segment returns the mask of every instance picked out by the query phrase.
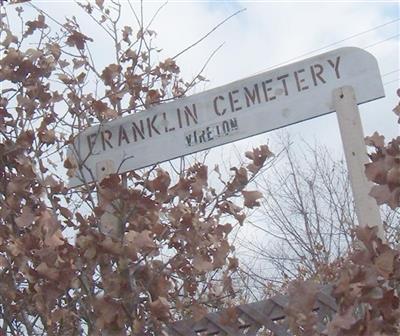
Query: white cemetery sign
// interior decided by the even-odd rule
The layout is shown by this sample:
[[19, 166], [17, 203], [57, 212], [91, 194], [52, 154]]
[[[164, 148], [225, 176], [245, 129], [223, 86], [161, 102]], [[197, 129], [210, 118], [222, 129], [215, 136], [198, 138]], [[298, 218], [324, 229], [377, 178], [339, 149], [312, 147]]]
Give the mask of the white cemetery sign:
[[241, 139], [316, 117], [335, 111], [333, 90], [347, 85], [353, 88], [357, 105], [385, 96], [376, 59], [371, 54], [361, 49], [348, 47], [335, 50], [225, 85], [214, 89], [159, 105], [144, 111], [85, 129], [74, 140], [69, 149], [79, 166], [75, 175], [70, 180], [71, 187], [95, 181], [104, 175], [99, 169], [99, 164], [105, 170], [105, 162], [108, 172], [123, 173]]

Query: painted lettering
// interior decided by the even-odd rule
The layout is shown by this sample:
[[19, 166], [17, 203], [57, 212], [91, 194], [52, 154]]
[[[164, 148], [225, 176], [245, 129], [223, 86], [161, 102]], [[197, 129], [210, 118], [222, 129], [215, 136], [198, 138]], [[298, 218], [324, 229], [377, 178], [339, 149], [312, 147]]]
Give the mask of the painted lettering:
[[169, 127], [169, 122], [167, 117], [167, 113], [165, 112], [162, 113], [162, 114], [164, 126], [164, 129], [165, 133], [171, 132], [175, 130], [175, 127]]
[[290, 76], [287, 74], [277, 77], [277, 80], [283, 81], [282, 82], [285, 94], [285, 96], [288, 96], [288, 89], [286, 79], [287, 78]]
[[335, 64], [332, 60], [328, 60], [328, 62], [332, 67], [334, 69], [337, 79], [340, 79], [339, 67], [340, 57], [339, 55], [336, 59]]
[[110, 130], [106, 130], [101, 132], [101, 136], [103, 149], [105, 152], [106, 148], [106, 144], [107, 145], [111, 148], [113, 148], [112, 143], [111, 145], [110, 141], [112, 137], [112, 134]]
[[236, 118], [233, 118], [228, 121], [230, 121], [230, 125], [231, 129], [238, 130], [238, 123]]
[[315, 64], [310, 67], [313, 80], [314, 84], [314, 86], [316, 86], [318, 85], [317, 80], [318, 78], [322, 83], [326, 83], [326, 82], [323, 77], [321, 77], [322, 72], [323, 74], [323, 66], [319, 64]]
[[187, 126], [191, 126], [190, 118], [196, 125], [198, 122], [198, 118], [196, 109], [196, 105], [194, 104], [192, 104], [192, 110], [187, 106], [185, 106], [184, 110]]
[[218, 107], [218, 100], [220, 100], [224, 101], [224, 97], [222, 96], [218, 96], [216, 97], [215, 97], [213, 101], [214, 111], [218, 116], [221, 116], [225, 114], [226, 112], [226, 108], [223, 108], [222, 112]]
[[238, 131], [238, 122], [236, 118], [231, 118], [215, 124], [210, 125], [202, 129], [192, 131], [185, 135], [185, 139], [187, 146], [193, 146], [209, 142], [224, 136], [228, 136], [234, 132]]
[[207, 141], [209, 141], [213, 140], [213, 133], [210, 127], [207, 127], [206, 129]]
[[246, 100], [247, 107], [251, 107], [250, 106], [255, 104], [257, 100], [258, 104], [260, 104], [260, 96], [259, 91], [258, 84], [254, 84], [253, 90], [251, 91], [246, 87], [244, 87], [245, 96]]
[[124, 129], [123, 125], [120, 125], [118, 135], [118, 146], [120, 146], [122, 145], [122, 141], [125, 141], [128, 145], [130, 142], [125, 129]]
[[267, 84], [271, 83], [272, 81], [272, 79], [268, 79], [270, 80], [263, 81], [262, 84], [263, 90], [265, 101], [270, 101], [276, 99], [276, 96], [270, 95], [269, 96], [268, 92], [272, 91], [272, 87], [268, 86], [267, 88]]
[[164, 129], [165, 133], [168, 133], [169, 129], [168, 131], [168, 121], [166, 116], [166, 112], [163, 112], [162, 115], [163, 119]]
[[181, 112], [179, 108], [177, 108], [177, 112], [178, 120], [179, 128], [182, 128], [183, 127], [181, 115]]
[[226, 121], [223, 121], [222, 125], [223, 131], [225, 134], [225, 135], [229, 134], [230, 130], [230, 127], [228, 121], [224, 120]]
[[219, 125], [215, 125], [216, 133], [217, 133], [217, 137], [219, 137], [221, 133], [220, 134], [220, 129]]
[[191, 146], [192, 144], [192, 136], [193, 135], [189, 134], [185, 136], [186, 142], [188, 146]]
[[132, 130], [134, 138], [134, 142], [137, 142], [138, 140], [138, 134], [143, 140], [145, 139], [144, 130], [144, 125], [143, 120], [139, 120], [139, 124], [140, 128], [136, 123], [137, 122], [132, 122]]
[[306, 85], [304, 85], [305, 81], [305, 79], [299, 77], [299, 74], [304, 72], [305, 70], [303, 69], [301, 69], [294, 72], [297, 88], [299, 92], [309, 89], [310, 88]]
[[205, 135], [205, 130], [202, 130], [198, 138], [199, 143], [204, 143], [206, 142]]
[[147, 124], [148, 133], [149, 137], [151, 137], [153, 136], [153, 132], [157, 134], [160, 134], [159, 130], [154, 126], [154, 124], [157, 118], [157, 115], [154, 115], [153, 118], [150, 119], [150, 117], [146, 118]]
[[239, 104], [239, 99], [233, 96], [236, 95], [240, 92], [237, 90], [232, 90], [234, 91], [230, 91], [228, 95], [229, 95], [229, 100], [232, 113], [233, 112], [241, 110], [242, 108], [241, 106], [237, 106], [238, 102]]
[[94, 133], [96, 134], [91, 134], [87, 136], [87, 140], [89, 149], [89, 153], [93, 154], [93, 150], [96, 143], [96, 140], [98, 136], [98, 133]]

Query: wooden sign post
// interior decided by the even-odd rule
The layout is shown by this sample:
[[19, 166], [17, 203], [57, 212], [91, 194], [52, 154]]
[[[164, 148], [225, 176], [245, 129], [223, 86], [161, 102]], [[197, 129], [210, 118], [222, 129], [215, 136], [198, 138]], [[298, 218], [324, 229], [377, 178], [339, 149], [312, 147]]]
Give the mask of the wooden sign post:
[[[101, 216], [100, 221], [100, 225], [99, 230], [104, 234], [112, 237], [117, 240], [121, 240], [123, 235], [123, 231], [122, 224], [119, 219], [115, 214], [115, 208], [118, 204], [108, 202], [104, 194], [104, 190], [99, 186], [98, 195], [98, 202], [99, 206], [103, 208], [104, 212]], [[113, 164], [112, 161], [103, 161], [97, 163], [96, 170], [97, 176], [99, 176], [99, 181], [106, 177], [114, 172]]]
[[375, 200], [369, 194], [372, 187], [372, 182], [368, 181], [365, 174], [365, 165], [368, 161], [362, 126], [356, 99], [354, 89], [350, 86], [345, 86], [334, 90], [333, 94], [334, 104], [339, 124], [344, 151], [355, 204], [356, 215], [360, 226], [377, 227], [378, 231], [377, 233], [378, 237], [385, 241], [385, 234], [378, 206]]

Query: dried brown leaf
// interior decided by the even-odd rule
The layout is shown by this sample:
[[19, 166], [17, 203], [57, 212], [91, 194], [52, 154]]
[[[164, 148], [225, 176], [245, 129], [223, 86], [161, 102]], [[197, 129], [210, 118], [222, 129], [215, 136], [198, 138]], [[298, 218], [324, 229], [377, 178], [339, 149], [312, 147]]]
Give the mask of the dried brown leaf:
[[46, 246], [53, 248], [64, 245], [65, 243], [64, 237], [60, 229], [51, 234], [47, 235], [45, 238], [44, 242]]
[[101, 77], [103, 80], [105, 85], [112, 86], [114, 85], [114, 79], [118, 77], [121, 72], [122, 68], [120, 65], [116, 64], [109, 64], [103, 71]]
[[377, 148], [383, 148], [385, 145], [385, 137], [377, 132], [374, 132], [372, 136], [369, 136], [365, 137], [365, 144], [369, 146], [373, 146]]
[[394, 259], [397, 255], [397, 254], [394, 250], [390, 249], [388, 249], [377, 257], [374, 262], [376, 267], [378, 271], [383, 277], [388, 278], [393, 273], [394, 269]]
[[193, 266], [197, 271], [201, 273], [205, 273], [211, 271], [213, 268], [213, 263], [202, 255], [196, 255], [193, 259]]
[[83, 50], [85, 47], [85, 43], [88, 41], [93, 41], [93, 39], [75, 30], [73, 30], [71, 34], [68, 37], [66, 41], [67, 45], [74, 47], [74, 46], [78, 49]]
[[60, 273], [56, 268], [50, 267], [45, 263], [43, 262], [36, 267], [36, 271], [41, 275], [44, 277], [55, 281], [58, 280]]
[[256, 206], [260, 206], [260, 204], [258, 200], [263, 197], [262, 193], [259, 191], [244, 191], [243, 189], [242, 194], [244, 198], [244, 206], [248, 207], [249, 208], [253, 208]]
[[30, 206], [25, 206], [22, 208], [22, 212], [20, 216], [15, 219], [15, 223], [16, 223], [18, 227], [23, 228], [27, 228], [25, 227], [29, 226], [34, 223], [35, 217], [35, 216]]
[[192, 315], [195, 321], [200, 321], [203, 317], [207, 315], [208, 311], [204, 306], [197, 303], [190, 305], [190, 309], [192, 313]]
[[38, 132], [38, 137], [42, 143], [49, 144], [54, 144], [54, 143], [56, 140], [56, 135], [54, 129], [45, 129]]
[[391, 191], [388, 186], [389, 185], [377, 185], [373, 186], [369, 194], [371, 196], [375, 198], [377, 202], [378, 205], [386, 204], [390, 206], [393, 210], [395, 209], [399, 206], [400, 202], [400, 188], [397, 188]]
[[130, 36], [131, 36], [133, 31], [131, 27], [127, 26], [125, 26], [122, 32], [123, 36], [123, 41], [124, 41], [130, 44], [131, 43]]
[[95, 1], [97, 6], [101, 8], [103, 8], [104, 2], [104, 0], [97, 0]]
[[225, 240], [222, 240], [217, 249], [214, 251], [213, 256], [213, 264], [214, 268], [219, 268], [224, 266], [226, 262], [227, 258], [228, 255], [230, 251], [230, 247], [229, 243]]
[[142, 250], [147, 251], [152, 250], [156, 248], [156, 244], [153, 240], [151, 231], [147, 230], [145, 230], [141, 232], [136, 232], [138, 231], [131, 230], [126, 233], [124, 237], [125, 242], [128, 246], [130, 245], [136, 249], [138, 250]]
[[165, 321], [169, 319], [169, 312], [170, 306], [167, 299], [163, 297], [159, 297], [154, 301], [150, 303], [150, 309], [155, 318], [162, 321]]
[[31, 21], [26, 22], [26, 26], [28, 26], [28, 29], [24, 32], [23, 36], [26, 37], [33, 34], [37, 29], [44, 29], [48, 27], [46, 23], [45, 22], [45, 16], [41, 14], [39, 14], [37, 20]]

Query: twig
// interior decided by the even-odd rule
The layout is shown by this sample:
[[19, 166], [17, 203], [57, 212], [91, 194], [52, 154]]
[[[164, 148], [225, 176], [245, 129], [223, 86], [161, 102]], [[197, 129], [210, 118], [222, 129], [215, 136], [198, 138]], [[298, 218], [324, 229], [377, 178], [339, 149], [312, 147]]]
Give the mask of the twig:
[[201, 42], [205, 39], [215, 31], [226, 22], [235, 16], [246, 10], [246, 8], [244, 8], [234, 13], [215, 26], [215, 27], [202, 37], [198, 40], [186, 48], [184, 49], [173, 57], [171, 58], [174, 59], [175, 59]]
[[155, 19], [163, 8], [168, 4], [168, 1], [165, 2], [158, 8], [156, 12], [150, 20], [148, 24], [147, 25], [145, 30], [148, 30], [150, 26], [151, 26]]

